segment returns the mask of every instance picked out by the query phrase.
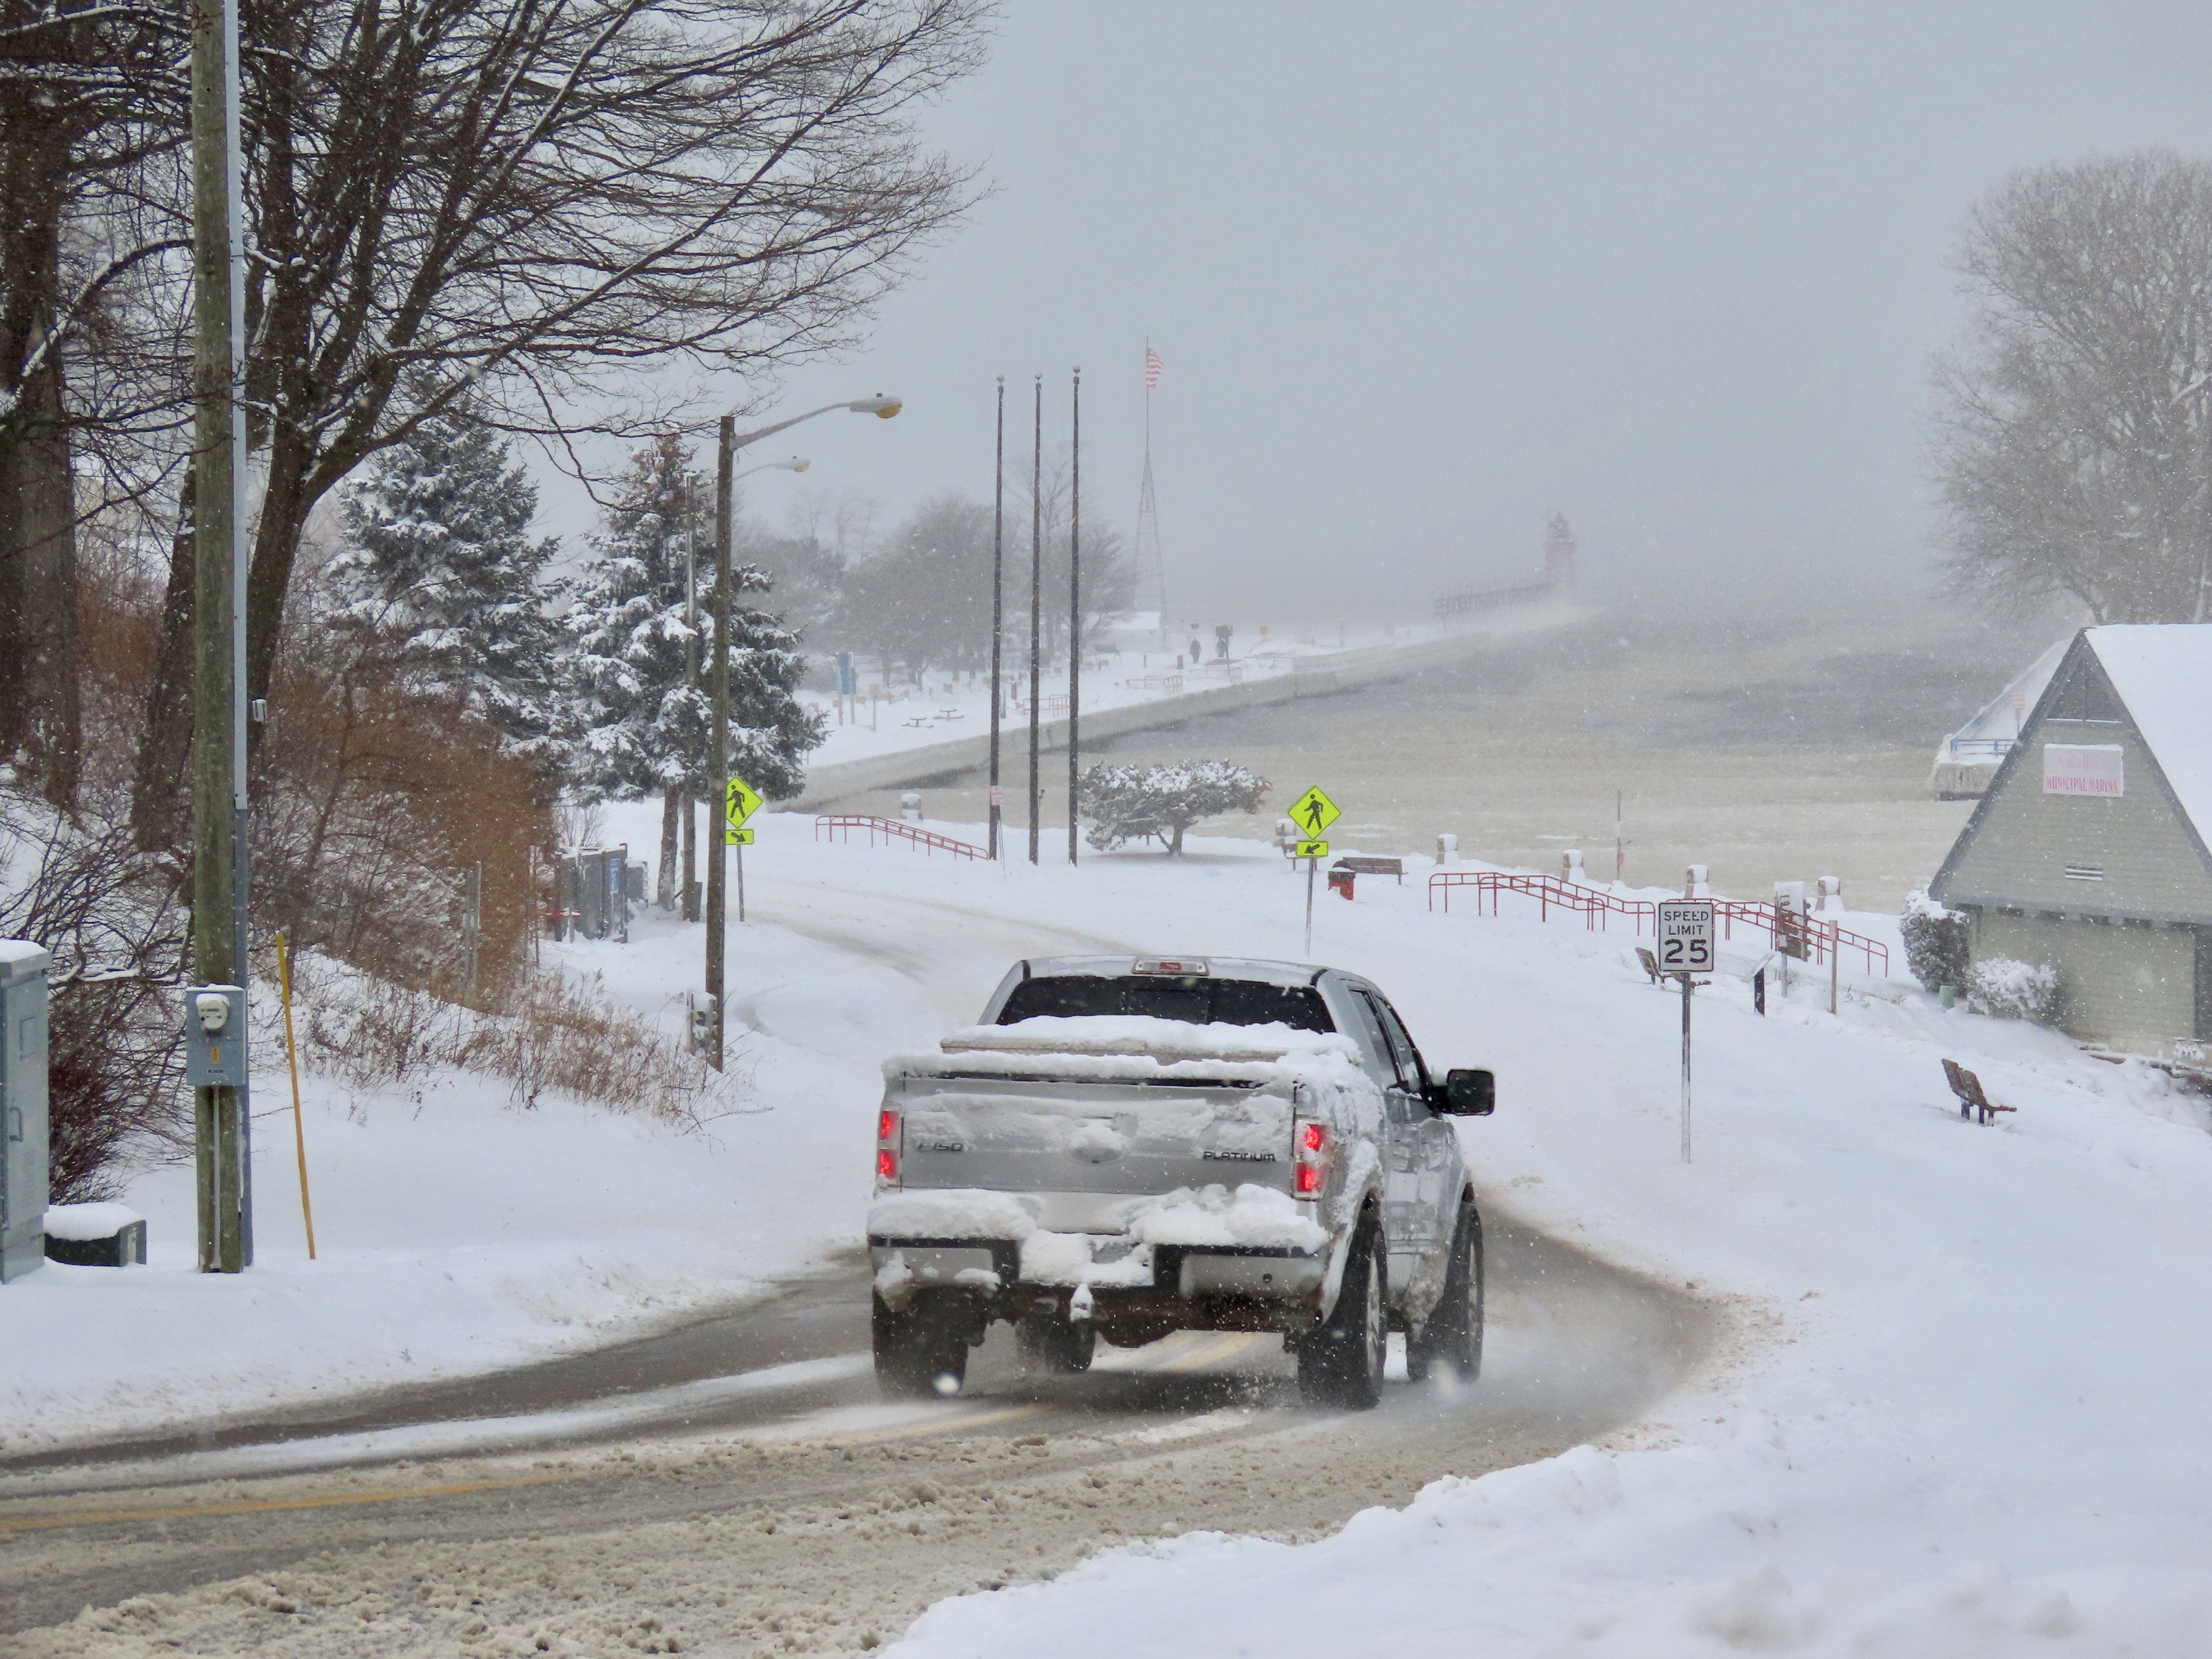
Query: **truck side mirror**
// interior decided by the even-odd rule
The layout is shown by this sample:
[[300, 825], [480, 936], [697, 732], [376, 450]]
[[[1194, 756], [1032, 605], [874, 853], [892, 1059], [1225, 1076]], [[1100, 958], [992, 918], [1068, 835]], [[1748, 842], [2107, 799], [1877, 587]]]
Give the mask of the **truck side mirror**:
[[1441, 1109], [1445, 1115], [1474, 1116], [1492, 1115], [1495, 1106], [1495, 1081], [1493, 1073], [1486, 1069], [1453, 1068], [1446, 1077]]

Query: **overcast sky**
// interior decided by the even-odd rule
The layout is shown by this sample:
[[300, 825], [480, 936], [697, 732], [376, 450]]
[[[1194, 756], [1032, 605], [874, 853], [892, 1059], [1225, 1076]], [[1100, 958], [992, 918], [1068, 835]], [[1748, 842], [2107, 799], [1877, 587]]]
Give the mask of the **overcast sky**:
[[[1130, 528], [1138, 493], [1145, 338], [1165, 358], [1152, 438], [1172, 611], [1190, 618], [1413, 615], [1445, 587], [1506, 580], [1534, 565], [1547, 512], [1566, 512], [1582, 537], [1585, 579], [1602, 593], [1727, 600], [1752, 580], [1791, 587], [1854, 574], [1895, 589], [1924, 583], [1930, 516], [1923, 462], [1930, 356], [1963, 316], [1948, 262], [1968, 208], [2013, 169], [2152, 144], [2212, 151], [2212, 8], [2118, 0], [1972, 0], [1972, 3], [1397, 3], [1008, 0], [989, 65], [928, 118], [933, 140], [983, 168], [996, 193], [885, 307], [866, 350], [787, 379], [787, 408], [884, 389], [908, 400], [895, 422], [829, 416], [792, 439], [815, 470], [752, 485], [749, 506], [777, 519], [798, 487], [873, 500], [879, 528], [928, 493], [990, 494], [994, 375], [1025, 422], [1033, 372], [1046, 371], [1048, 434], [1065, 434], [1069, 368], [1085, 368], [1085, 507]], [[587, 529], [573, 489], [547, 489], [551, 528]]]

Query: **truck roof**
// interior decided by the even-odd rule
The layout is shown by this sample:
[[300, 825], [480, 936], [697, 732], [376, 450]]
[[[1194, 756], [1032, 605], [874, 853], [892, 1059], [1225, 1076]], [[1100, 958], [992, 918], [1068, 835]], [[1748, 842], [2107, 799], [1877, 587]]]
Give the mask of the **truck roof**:
[[1327, 969], [1320, 966], [1271, 960], [1206, 955], [1161, 953], [1144, 956], [1073, 956], [1024, 959], [1020, 965], [1024, 977], [1070, 976], [1112, 977], [1136, 976], [1139, 964], [1162, 962], [1202, 963], [1209, 977], [1241, 980], [1287, 988], [1312, 986]]

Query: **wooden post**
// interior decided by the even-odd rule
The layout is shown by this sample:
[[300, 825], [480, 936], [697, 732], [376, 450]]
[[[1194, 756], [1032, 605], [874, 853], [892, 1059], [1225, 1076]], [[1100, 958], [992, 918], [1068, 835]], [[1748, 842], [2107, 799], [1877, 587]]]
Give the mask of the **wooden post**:
[[307, 1248], [310, 1261], [316, 1259], [317, 1252], [311, 1207], [293, 1018], [288, 943], [281, 931], [275, 937], [280, 976], [288, 1060], [295, 1113], [295, 1144]]

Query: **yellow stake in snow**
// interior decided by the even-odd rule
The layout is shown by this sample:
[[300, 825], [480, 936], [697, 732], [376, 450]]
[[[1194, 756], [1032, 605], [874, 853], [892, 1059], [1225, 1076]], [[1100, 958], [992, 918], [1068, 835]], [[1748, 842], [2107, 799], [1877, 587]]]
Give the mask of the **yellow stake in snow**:
[[278, 932], [275, 940], [278, 958], [288, 1055], [295, 1111], [295, 1143], [307, 1253], [312, 1261], [317, 1256], [308, 1187], [289, 971], [289, 952], [284, 935]]

